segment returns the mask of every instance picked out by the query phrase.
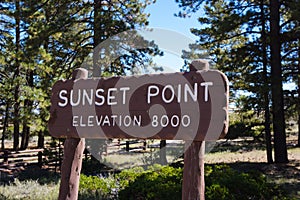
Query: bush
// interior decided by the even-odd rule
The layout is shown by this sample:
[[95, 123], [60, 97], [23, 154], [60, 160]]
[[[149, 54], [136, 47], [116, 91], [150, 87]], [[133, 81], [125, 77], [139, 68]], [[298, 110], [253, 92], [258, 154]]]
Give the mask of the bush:
[[114, 178], [112, 177], [105, 178], [101, 178], [97, 176], [88, 176], [81, 174], [80, 178], [79, 191], [79, 199], [115, 199], [117, 186]]
[[[255, 200], [266, 199], [284, 199], [284, 198], [280, 190], [275, 186], [269, 183], [264, 175], [256, 171], [249, 173], [243, 173], [233, 169], [226, 165], [217, 165], [213, 166], [205, 166], [206, 196], [206, 200], [236, 200], [251, 199]], [[119, 195], [119, 200], [128, 200], [132, 199], [147, 200], [181, 199], [182, 173], [183, 172], [181, 168], [175, 168], [167, 166], [163, 167], [154, 166], [154, 168], [144, 171], [134, 172], [134, 169], [121, 172], [119, 178], [122, 186]]]
[[214, 199], [223, 200], [239, 200], [258, 199], [256, 200], [265, 199], [283, 199], [282, 193], [280, 191], [277, 187], [267, 182], [267, 180], [265, 176], [259, 172], [255, 171], [247, 173], [243, 173], [233, 169], [228, 166], [224, 165], [217, 165], [213, 166], [206, 166], [206, 200], [216, 200]]
[[119, 200], [132, 200], [153, 199], [166, 200], [173, 199], [171, 200], [181, 199], [181, 190], [182, 174], [182, 170], [167, 166], [163, 167], [158, 167], [160, 166], [156, 165], [154, 167], [147, 170], [148, 171], [143, 171], [133, 176], [132, 171], [121, 172], [121, 177], [130, 177], [131, 180], [128, 181], [128, 185], [124, 184], [125, 188], [119, 192]]

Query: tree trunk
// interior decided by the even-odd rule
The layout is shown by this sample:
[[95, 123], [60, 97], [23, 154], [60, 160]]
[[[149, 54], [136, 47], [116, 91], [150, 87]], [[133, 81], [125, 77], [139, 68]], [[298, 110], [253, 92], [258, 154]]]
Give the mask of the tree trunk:
[[96, 48], [100, 43], [101, 41], [102, 32], [101, 29], [101, 20], [100, 16], [102, 0], [94, 0], [94, 33], [93, 40], [94, 44], [93, 57], [93, 77], [100, 77], [101, 73], [101, 66], [99, 66], [98, 60], [100, 59], [99, 57], [100, 49]]
[[269, 102], [270, 104], [269, 97], [269, 83], [267, 65], [268, 65], [267, 58], [266, 30], [265, 24], [266, 24], [264, 9], [264, 1], [262, 0], [260, 3], [261, 15], [262, 29], [261, 33], [262, 45], [262, 50], [263, 68], [264, 86], [263, 90], [264, 106], [264, 112], [265, 110], [264, 116], [265, 120], [264, 124], [265, 128], [265, 137], [267, 156], [267, 162], [269, 163], [273, 163], [272, 152], [271, 134], [270, 121], [270, 115]]
[[160, 163], [161, 165], [165, 165], [167, 164], [166, 151], [166, 140], [161, 140], [160, 143], [160, 156], [159, 160], [160, 158]]
[[20, 88], [19, 81], [16, 79], [19, 77], [20, 73], [20, 62], [18, 57], [19, 55], [18, 54], [20, 50], [20, 4], [19, 0], [17, 0], [15, 1], [16, 11], [15, 19], [16, 23], [15, 35], [16, 41], [16, 51], [15, 49], [16, 56], [14, 80], [16, 83], [14, 90], [14, 115], [13, 124], [14, 128], [13, 133], [13, 149], [16, 150], [19, 148], [19, 142], [20, 128], [20, 124], [19, 120], [20, 116], [20, 110], [19, 93]]
[[[24, 102], [24, 110], [27, 110], [23, 113], [25, 113], [25, 115], [23, 118], [23, 127], [21, 145], [21, 149], [25, 149], [28, 147], [30, 134], [30, 128], [28, 124], [30, 119], [32, 108], [33, 103], [31, 100], [27, 99], [25, 99]], [[32, 88], [33, 88], [33, 72], [32, 70], [28, 70], [26, 77], [26, 81], [27, 81], [29, 87]]]
[[24, 120], [23, 123], [22, 135], [21, 140], [21, 144], [20, 149], [24, 150], [28, 147], [29, 141], [30, 127], [26, 124], [28, 123], [27, 120]]
[[8, 102], [6, 102], [5, 116], [3, 124], [3, 128], [1, 142], [1, 149], [4, 150], [5, 148], [5, 141], [6, 131], [8, 126], [9, 110], [9, 106], [10, 106]]
[[271, 41], [270, 45], [271, 51], [271, 77], [272, 99], [273, 118], [274, 138], [274, 143], [275, 163], [288, 163], [286, 140], [285, 121], [284, 111], [283, 90], [282, 78], [281, 59], [281, 53], [280, 30], [280, 14], [279, 12], [280, 4], [279, 0], [270, 0], [270, 37], [271, 35], [270, 41]]
[[[297, 104], [298, 110], [298, 142], [297, 146], [300, 147], [300, 38], [298, 41], [299, 46], [298, 44], [298, 106]], [[300, 22], [297, 23], [300, 25]]]
[[44, 148], [44, 132], [40, 130], [38, 133], [38, 142], [37, 147], [40, 148]]

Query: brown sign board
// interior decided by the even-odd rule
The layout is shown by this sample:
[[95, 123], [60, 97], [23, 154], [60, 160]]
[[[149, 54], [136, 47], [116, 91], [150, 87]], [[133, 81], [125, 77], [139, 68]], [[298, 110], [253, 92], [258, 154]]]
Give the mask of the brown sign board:
[[225, 75], [219, 71], [215, 70], [200, 70], [183, 73], [171, 73], [147, 75], [119, 77], [82, 79], [59, 81], [55, 83], [52, 89], [50, 116], [48, 125], [50, 133], [53, 137], [68, 138], [128, 138], [180, 140], [199, 141], [213, 141], [218, 139], [227, 133], [228, 125], [228, 107], [229, 85], [228, 81]]

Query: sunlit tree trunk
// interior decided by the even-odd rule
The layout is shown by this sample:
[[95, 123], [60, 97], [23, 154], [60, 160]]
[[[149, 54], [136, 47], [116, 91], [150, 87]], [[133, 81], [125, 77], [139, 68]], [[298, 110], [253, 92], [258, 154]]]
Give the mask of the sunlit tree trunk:
[[262, 0], [260, 4], [261, 14], [262, 29], [261, 33], [262, 33], [261, 37], [262, 43], [263, 71], [264, 81], [264, 87], [263, 91], [264, 101], [264, 108], [265, 114], [264, 112], [265, 123], [264, 121], [265, 131], [266, 148], [267, 154], [267, 162], [269, 163], [273, 163], [272, 152], [271, 133], [270, 122], [269, 95], [269, 83], [267, 65], [268, 65], [267, 58], [266, 30], [266, 26], [265, 28], [266, 23], [264, 9], [264, 1]]

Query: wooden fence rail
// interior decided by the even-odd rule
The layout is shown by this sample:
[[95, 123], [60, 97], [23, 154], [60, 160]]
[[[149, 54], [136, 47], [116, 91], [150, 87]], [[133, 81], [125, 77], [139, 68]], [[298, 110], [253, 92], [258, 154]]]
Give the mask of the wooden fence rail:
[[28, 164], [34, 164], [32, 163], [38, 164], [42, 164], [43, 149], [29, 149], [31, 150], [13, 151], [5, 150], [1, 152], [0, 153], [0, 168], [6, 167], [10, 167], [20, 166]]

